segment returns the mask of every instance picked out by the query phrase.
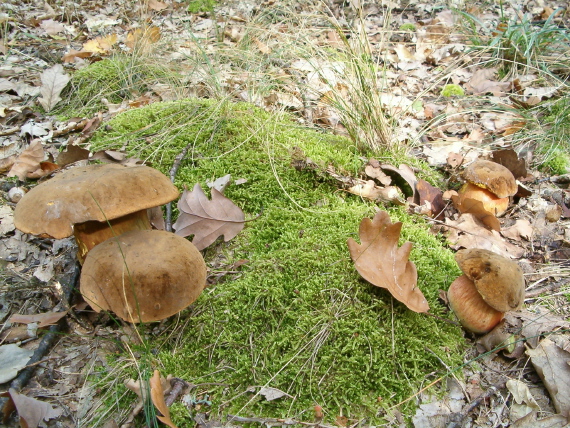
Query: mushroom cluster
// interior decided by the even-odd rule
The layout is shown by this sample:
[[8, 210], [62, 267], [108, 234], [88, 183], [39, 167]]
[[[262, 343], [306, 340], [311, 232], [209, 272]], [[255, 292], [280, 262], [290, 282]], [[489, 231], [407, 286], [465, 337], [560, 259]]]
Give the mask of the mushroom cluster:
[[[477, 200], [482, 202], [484, 209], [495, 216], [499, 216], [505, 212], [509, 204], [509, 197], [513, 196], [517, 193], [518, 187], [514, 176], [509, 169], [495, 162], [484, 160], [477, 160], [466, 167], [463, 173], [463, 178], [467, 181], [459, 191], [459, 195], [461, 199], [468, 198]], [[459, 208], [463, 205], [459, 203]]]
[[457, 252], [455, 258], [464, 274], [456, 279], [451, 285], [447, 293], [449, 304], [463, 326], [468, 330], [475, 333], [486, 333], [493, 329], [502, 319], [505, 312], [518, 310], [524, 302], [525, 284], [522, 270], [516, 262], [488, 250], [480, 249], [465, 249]]
[[160, 320], [175, 314], [189, 305], [199, 296], [206, 283], [206, 267], [202, 256], [192, 243], [171, 233], [152, 229], [147, 210], [172, 201], [180, 195], [177, 189], [161, 172], [146, 166], [127, 167], [115, 164], [107, 164], [72, 168], [29, 190], [17, 204], [14, 214], [14, 224], [21, 232], [59, 239], [74, 235], [78, 246], [78, 259], [83, 265], [80, 283], [81, 293], [95, 311], [110, 310], [128, 322], [146, 322]]

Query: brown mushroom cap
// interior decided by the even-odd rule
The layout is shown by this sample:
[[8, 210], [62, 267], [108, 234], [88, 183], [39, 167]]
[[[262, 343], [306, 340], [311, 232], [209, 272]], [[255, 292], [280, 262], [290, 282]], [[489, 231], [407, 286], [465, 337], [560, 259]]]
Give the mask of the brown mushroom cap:
[[512, 196], [517, 192], [518, 186], [514, 177], [510, 170], [503, 166], [494, 162], [483, 160], [477, 160], [465, 168], [463, 175], [465, 180], [478, 186], [488, 190], [500, 198]]
[[161, 172], [146, 166], [126, 167], [115, 164], [106, 164], [72, 168], [35, 187], [22, 198], [17, 205], [14, 214], [14, 222], [16, 227], [25, 233], [37, 235], [46, 234], [57, 239], [65, 238], [73, 234], [73, 225], [90, 221], [105, 222], [138, 211], [165, 204], [177, 198], [179, 194], [178, 190]]
[[505, 312], [519, 309], [524, 302], [525, 286], [524, 278], [522, 270], [517, 263], [500, 255], [484, 249], [465, 249], [457, 252], [455, 258], [459, 266], [466, 276], [474, 282], [477, 289], [487, 304], [498, 311]]
[[191, 242], [170, 232], [154, 230], [129, 231], [115, 238], [111, 238], [94, 247], [89, 253], [82, 268], [80, 283], [80, 290], [85, 299], [95, 311], [106, 310], [111, 311], [124, 320], [131, 322], [148, 322], [162, 320], [183, 310], [198, 298], [206, 284], [206, 266], [201, 254]]

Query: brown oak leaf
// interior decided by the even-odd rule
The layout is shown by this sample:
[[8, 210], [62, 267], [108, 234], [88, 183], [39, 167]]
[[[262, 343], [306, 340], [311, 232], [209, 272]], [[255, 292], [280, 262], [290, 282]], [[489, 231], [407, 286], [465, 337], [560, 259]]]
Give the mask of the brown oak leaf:
[[213, 243], [219, 236], [223, 235], [226, 242], [235, 237], [244, 227], [245, 216], [242, 210], [215, 188], [211, 189], [212, 199], [208, 199], [201, 188], [200, 184], [196, 184], [191, 192], [185, 190], [178, 203], [180, 215], [173, 226], [177, 235], [185, 237], [194, 234], [193, 243], [200, 251]]
[[155, 407], [157, 408], [161, 415], [157, 415], [157, 418], [163, 423], [168, 426], [172, 428], [178, 428], [172, 421], [170, 417], [169, 409], [165, 402], [164, 396], [164, 392], [162, 384], [163, 383], [159, 371], [155, 370], [153, 375], [150, 380], [150, 391], [151, 399]]
[[409, 257], [412, 247], [412, 242], [407, 242], [398, 248], [398, 241], [402, 226], [401, 222], [392, 224], [388, 214], [383, 211], [379, 211], [372, 220], [368, 218], [363, 219], [360, 224], [359, 233], [361, 244], [356, 243], [351, 237], [347, 242], [351, 256], [357, 270], [364, 279], [379, 287], [385, 288], [398, 300], [403, 303], [410, 309], [416, 312], [426, 312], [430, 309], [427, 301], [417, 285], [417, 271], [413, 262], [409, 261]]

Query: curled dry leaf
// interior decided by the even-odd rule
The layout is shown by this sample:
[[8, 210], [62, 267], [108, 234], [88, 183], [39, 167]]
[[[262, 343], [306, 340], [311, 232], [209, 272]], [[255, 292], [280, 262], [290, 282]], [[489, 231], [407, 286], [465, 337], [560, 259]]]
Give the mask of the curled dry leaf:
[[8, 405], [2, 410], [10, 409], [11, 412], [14, 408], [18, 412], [20, 425], [23, 427], [32, 428], [36, 428], [45, 421], [59, 417], [62, 413], [62, 409], [58, 409], [54, 408], [48, 403], [20, 394], [15, 390], [10, 388], [8, 393], [4, 393], [3, 396], [9, 396], [12, 405]]
[[163, 423], [168, 426], [172, 428], [178, 428], [172, 421], [170, 417], [169, 409], [165, 402], [164, 395], [163, 382], [164, 384], [164, 378], [161, 378], [159, 371], [155, 370], [153, 375], [150, 381], [150, 393], [152, 401], [154, 405], [163, 416], [157, 415], [157, 418]]
[[22, 323], [27, 324], [37, 322], [38, 324], [38, 328], [46, 327], [46, 326], [55, 324], [62, 318], [67, 314], [67, 310], [62, 312], [49, 312], [38, 314], [31, 315], [19, 314], [13, 314], [9, 321], [12, 323]]
[[409, 256], [413, 243], [407, 242], [398, 248], [398, 241], [402, 226], [401, 222], [392, 224], [388, 214], [383, 211], [379, 211], [372, 220], [366, 218], [361, 221], [359, 231], [360, 245], [350, 237], [347, 242], [351, 256], [356, 268], [362, 277], [374, 285], [385, 288], [398, 300], [403, 303], [410, 309], [416, 312], [426, 312], [430, 309], [427, 301], [417, 286], [417, 271], [413, 262], [409, 261]]
[[45, 153], [40, 139], [35, 139], [30, 142], [28, 147], [19, 155], [9, 172], [7, 177], [12, 177], [17, 176], [21, 181], [25, 180], [28, 174], [36, 171], [41, 168], [40, 164], [43, 160], [45, 156]]
[[193, 243], [200, 251], [213, 243], [219, 236], [223, 235], [226, 242], [234, 238], [244, 227], [245, 216], [242, 210], [229, 199], [214, 188], [211, 189], [212, 199], [208, 200], [200, 185], [196, 184], [191, 192], [184, 191], [177, 205], [180, 211], [180, 215], [173, 226], [177, 235], [184, 237], [194, 234]]

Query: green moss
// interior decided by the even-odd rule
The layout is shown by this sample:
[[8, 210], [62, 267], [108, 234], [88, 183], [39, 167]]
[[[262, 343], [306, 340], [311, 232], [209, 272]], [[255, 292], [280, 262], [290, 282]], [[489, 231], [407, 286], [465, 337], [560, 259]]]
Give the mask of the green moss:
[[62, 98], [69, 101], [61, 104], [57, 113], [63, 116], [87, 115], [107, 108], [102, 99], [106, 99], [109, 103], [116, 104], [126, 100], [132, 99], [147, 92], [152, 84], [160, 81], [167, 82], [173, 78], [173, 74], [165, 67], [144, 57], [133, 55], [116, 55], [111, 58], [96, 62], [79, 70], [73, 75], [70, 84], [65, 88]]
[[416, 31], [416, 27], [414, 24], [410, 23], [403, 23], [399, 28], [400, 31], [405, 31], [414, 32]]
[[458, 96], [462, 96], [465, 94], [463, 89], [461, 86], [454, 84], [448, 84], [443, 87], [441, 91], [441, 95], [444, 97]]
[[560, 175], [567, 174], [570, 170], [570, 155], [565, 151], [557, 147], [551, 150], [547, 150], [546, 159], [541, 165], [541, 170], [546, 171], [554, 175]]
[[216, 1], [214, 0], [192, 0], [188, 2], [187, 12], [194, 14], [200, 13], [209, 12], [213, 11]]
[[[189, 187], [231, 173], [234, 179], [247, 179], [246, 184], [229, 186], [225, 193], [253, 219], [233, 241], [205, 251], [208, 264], [221, 254], [228, 265], [243, 258], [249, 261], [233, 279], [210, 286], [190, 309], [183, 314], [185, 327], [176, 346], [169, 340], [154, 339], [162, 371], [202, 385], [200, 392], [209, 394], [213, 419], [229, 413], [252, 416], [313, 418], [313, 405], [322, 405], [327, 423], [340, 414], [355, 418], [364, 417], [371, 423], [380, 421], [379, 411], [415, 393], [429, 375], [446, 372], [441, 361], [452, 367], [461, 364], [462, 330], [440, 320], [411, 312], [384, 291], [360, 279], [350, 259], [346, 244], [347, 237], [357, 237], [360, 220], [375, 213], [376, 206], [339, 191], [329, 179], [309, 171], [298, 171], [291, 167], [291, 154], [301, 150], [316, 163], [356, 174], [363, 162], [347, 139], [301, 128], [287, 117], [278, 118], [249, 105], [215, 101], [188, 100], [154, 105], [120, 114], [109, 123], [110, 130], [98, 133], [93, 140], [94, 148], [119, 147], [126, 143], [131, 154], [153, 159], [154, 166], [167, 173], [176, 155], [188, 144], [192, 147], [177, 176], [176, 185]], [[401, 210], [390, 210], [393, 219], [403, 221], [402, 240], [415, 242], [411, 257], [418, 267], [419, 285], [430, 303], [432, 314], [446, 317], [444, 309], [438, 302], [438, 289], [445, 289], [459, 273], [451, 252], [429, 233], [427, 225]], [[293, 397], [268, 402], [247, 388], [265, 385], [280, 389]], [[175, 420], [191, 422], [189, 412], [180, 406], [173, 409]]]

